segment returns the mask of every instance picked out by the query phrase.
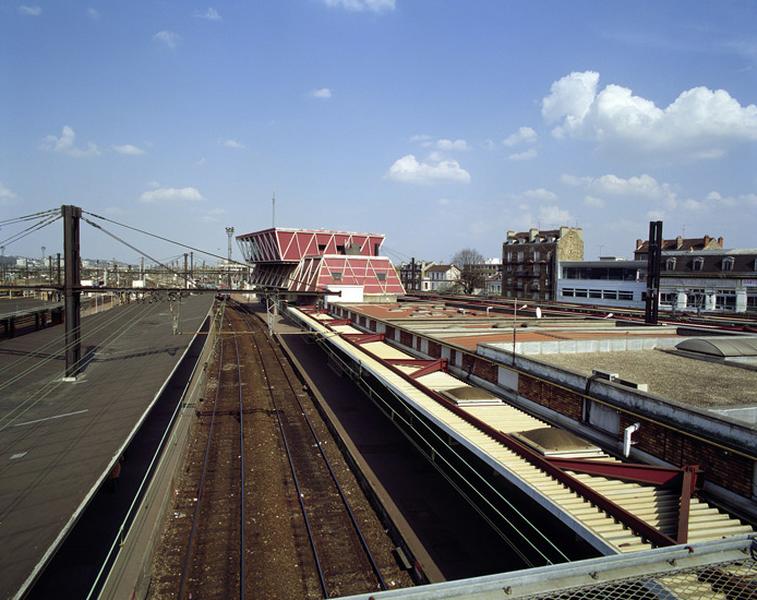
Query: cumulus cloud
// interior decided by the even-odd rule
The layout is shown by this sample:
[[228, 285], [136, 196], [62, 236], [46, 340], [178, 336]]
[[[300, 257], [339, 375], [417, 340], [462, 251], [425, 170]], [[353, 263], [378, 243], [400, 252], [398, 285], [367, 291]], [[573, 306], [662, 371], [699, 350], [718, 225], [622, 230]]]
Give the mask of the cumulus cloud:
[[502, 143], [506, 146], [510, 147], [518, 145], [523, 143], [528, 144], [534, 144], [538, 139], [538, 135], [535, 130], [530, 127], [524, 127], [519, 128], [518, 130], [505, 138]]
[[465, 151], [469, 149], [467, 142], [463, 139], [457, 139], [455, 140], [443, 138], [436, 141], [435, 148], [441, 151]]
[[430, 149], [443, 152], [447, 151], [467, 151], [470, 147], [466, 140], [462, 139], [455, 139], [443, 138], [435, 139], [431, 136], [427, 134], [418, 134], [411, 136], [410, 141], [419, 145], [424, 148]]
[[328, 99], [332, 98], [332, 89], [325, 87], [321, 87], [323, 88], [318, 88], [311, 91], [310, 94], [311, 97], [319, 99]]
[[652, 176], [646, 174], [624, 178], [612, 174], [608, 174], [597, 177], [580, 177], [563, 173], [561, 177], [561, 182], [569, 186], [578, 187], [603, 195], [622, 196], [661, 201], [665, 203], [668, 208], [676, 207], [677, 194], [669, 184], [659, 182]]
[[203, 11], [199, 10], [192, 14], [194, 17], [217, 22], [222, 21], [222, 18], [218, 11], [214, 8], [210, 7]]
[[181, 38], [177, 33], [167, 30], [162, 30], [153, 35], [153, 40], [163, 44], [167, 47], [174, 50], [177, 46]]
[[399, 182], [423, 184], [452, 182], [459, 183], [470, 183], [470, 175], [456, 160], [443, 160], [432, 162], [419, 162], [413, 154], [408, 154], [394, 162], [386, 174], [386, 178]]
[[35, 5], [19, 5], [17, 10], [19, 14], [26, 16], [32, 16], [34, 17], [42, 15], [42, 7]]
[[133, 156], [142, 155], [146, 152], [144, 150], [134, 145], [130, 144], [125, 144], [123, 145], [116, 145], [112, 146], [112, 149], [119, 154]]
[[224, 208], [214, 208], [199, 213], [199, 221], [206, 223], [217, 223], [221, 221], [221, 217], [225, 215], [227, 212]]
[[100, 14], [98, 10], [94, 8], [91, 7], [87, 9], [87, 15], [90, 19], [94, 20], [98, 20], [100, 18]]
[[357, 12], [368, 11], [378, 13], [395, 10], [396, 0], [324, 0], [326, 5], [333, 8], [342, 8], [350, 11]]
[[17, 197], [17, 194], [7, 187], [0, 180], [0, 205], [12, 203]]
[[541, 206], [538, 212], [539, 223], [543, 227], [555, 227], [567, 224], [574, 219], [569, 211], [562, 209], [557, 205]]
[[61, 153], [76, 158], [92, 156], [96, 156], [100, 154], [98, 147], [90, 141], [85, 148], [76, 147], [76, 136], [75, 132], [70, 126], [66, 125], [62, 129], [60, 137], [49, 135], [44, 138], [42, 142], [42, 149], [49, 151]]
[[236, 149], [241, 150], [247, 148], [244, 144], [239, 141], [235, 139], [225, 139], [220, 141], [221, 145], [227, 148]]
[[193, 187], [176, 188], [170, 187], [159, 187], [145, 192], [139, 197], [140, 201], [145, 203], [166, 202], [195, 202], [204, 199], [199, 190]]
[[531, 200], [542, 201], [546, 201], [551, 202], [557, 200], [558, 196], [553, 192], [544, 188], [536, 188], [538, 189], [533, 189], [523, 192], [522, 197]]
[[757, 194], [753, 193], [741, 194], [736, 196], [728, 195], [724, 196], [718, 192], [712, 191], [706, 197], [707, 201], [728, 207], [744, 206], [757, 207]]
[[515, 153], [508, 155], [509, 160], [519, 161], [530, 160], [536, 158], [538, 154], [537, 150], [533, 148], [521, 152]]
[[717, 158], [723, 155], [726, 145], [737, 142], [757, 140], [757, 106], [752, 104], [743, 106], [725, 90], [713, 90], [702, 86], [684, 90], [668, 107], [660, 108], [651, 100], [633, 94], [631, 89], [612, 83], [599, 90], [599, 73], [592, 71], [570, 73], [552, 84], [549, 95], [542, 99], [542, 115], [547, 122], [555, 124], [552, 134], [558, 138], [572, 137], [617, 144], [640, 151], [677, 151], [692, 159]]
[[583, 201], [584, 205], [593, 208], [603, 208], [607, 205], [603, 199], [590, 195], [586, 195]]

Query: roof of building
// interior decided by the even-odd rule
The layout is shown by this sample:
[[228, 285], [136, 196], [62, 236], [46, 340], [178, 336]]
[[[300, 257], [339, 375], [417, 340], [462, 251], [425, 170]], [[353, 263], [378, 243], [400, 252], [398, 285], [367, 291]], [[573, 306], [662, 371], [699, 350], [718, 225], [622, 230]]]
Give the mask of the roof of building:
[[340, 230], [326, 229], [299, 228], [273, 227], [237, 235], [237, 239], [243, 238], [260, 234], [274, 232], [293, 232], [327, 234], [354, 236], [369, 236], [373, 237], [377, 236], [384, 237], [384, 235], [379, 233], [363, 232], [353, 232]]
[[458, 268], [454, 265], [450, 264], [436, 264], [431, 266], [426, 269], [426, 272], [446, 272], [454, 268]]
[[[0, 394], [1, 439], [5, 453], [0, 480], [0, 497], [4, 498], [0, 524], [0, 598], [12, 597], [47, 553], [62, 541], [62, 536], [87, 504], [119, 454], [192, 339], [192, 335], [172, 335], [172, 315], [167, 302], [124, 305], [81, 319], [82, 345], [91, 348], [92, 360], [76, 384], [61, 383], [62, 326], [48, 328], [20, 337], [0, 342], [0, 364], [7, 382], [12, 376], [20, 379]], [[205, 318], [213, 299], [211, 293], [187, 298], [182, 302], [180, 328], [185, 333], [194, 333]]]
[[[717, 239], [706, 235], [704, 237], [698, 238], [685, 238], [679, 237], [671, 239], [664, 239], [662, 242], [662, 251], [673, 250], [678, 250], [689, 251], [700, 250], [712, 245], [722, 247], [722, 238]], [[636, 252], [643, 252], [648, 251], [649, 245], [649, 240], [637, 240]]]
[[753, 371], [719, 362], [708, 362], [653, 349], [649, 350], [614, 352], [567, 353], [540, 355], [537, 360], [589, 376], [594, 369], [617, 373], [621, 379], [648, 384], [648, 393], [685, 405], [702, 408], [746, 406], [757, 405], [757, 387], [754, 382], [757, 377]]

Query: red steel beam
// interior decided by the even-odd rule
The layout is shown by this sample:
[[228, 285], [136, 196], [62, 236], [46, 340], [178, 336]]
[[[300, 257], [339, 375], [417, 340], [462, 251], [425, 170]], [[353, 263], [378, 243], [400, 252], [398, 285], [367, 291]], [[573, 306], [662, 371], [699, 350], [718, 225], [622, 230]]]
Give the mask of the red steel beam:
[[[496, 429], [470, 414], [434, 390], [427, 387], [384, 359], [369, 351], [353, 340], [354, 334], [338, 334], [346, 341], [373, 358], [435, 401], [483, 432], [500, 442], [532, 464], [565, 485], [570, 489], [630, 528], [635, 533], [653, 544], [661, 547], [676, 545], [677, 541], [663, 533], [642, 519], [626, 510], [603, 495], [567, 473], [552, 463], [542, 455], [509, 435]], [[329, 327], [324, 321], [320, 323]]]
[[688, 539], [688, 534], [691, 497], [696, 487], [698, 471], [698, 465], [686, 465], [683, 469], [679, 507], [679, 517], [677, 527], [677, 536], [676, 534], [677, 543], [682, 544], [687, 543]]
[[383, 333], [379, 334], [358, 334], [340, 333], [341, 337], [356, 345], [373, 342], [377, 342], [384, 341], [385, 337]]
[[549, 462], [561, 469], [633, 482], [662, 486], [678, 483], [684, 469], [662, 467], [632, 463], [612, 463], [587, 459], [569, 459], [557, 457], [546, 457]]
[[447, 359], [438, 359], [430, 364], [410, 374], [409, 373], [409, 377], [415, 380], [425, 375], [438, 371], [447, 371]]

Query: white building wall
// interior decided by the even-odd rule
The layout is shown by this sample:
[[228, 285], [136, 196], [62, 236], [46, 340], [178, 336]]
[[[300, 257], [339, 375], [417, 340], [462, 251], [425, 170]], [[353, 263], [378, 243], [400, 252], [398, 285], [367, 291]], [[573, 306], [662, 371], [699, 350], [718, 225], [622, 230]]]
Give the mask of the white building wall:
[[[646, 282], [640, 281], [602, 280], [580, 279], [562, 279], [557, 280], [557, 296], [556, 300], [580, 304], [600, 305], [623, 308], [644, 308], [644, 302], [641, 295], [646, 291]], [[618, 297], [621, 291], [632, 295], [632, 299], [612, 299], [612, 296]], [[602, 293], [603, 298], [590, 297], [592, 290]], [[565, 290], [573, 290], [573, 295], [564, 295]], [[586, 296], [575, 295], [580, 292]]]

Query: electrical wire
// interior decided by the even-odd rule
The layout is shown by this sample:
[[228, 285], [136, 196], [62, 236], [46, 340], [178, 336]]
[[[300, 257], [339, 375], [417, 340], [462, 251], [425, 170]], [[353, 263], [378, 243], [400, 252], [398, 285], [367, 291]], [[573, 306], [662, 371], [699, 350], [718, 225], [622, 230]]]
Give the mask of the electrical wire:
[[[113, 315], [109, 315], [107, 319], [97, 325], [92, 329], [87, 331], [85, 336], [80, 338], [79, 342], [73, 342], [67, 345], [65, 343], [65, 334], [61, 336], [44, 346], [35, 350], [35, 352], [39, 352], [63, 341], [64, 345], [54, 354], [35, 363], [21, 372], [11, 377], [0, 385], [0, 391], [8, 387], [49, 362], [53, 360], [57, 360], [59, 355], [63, 353], [107, 327], [120, 318], [127, 312], [128, 309], [120, 313]], [[2, 373], [8, 372], [7, 371], [30, 357], [25, 357], [16, 361], [4, 369]], [[82, 330], [82, 324], [78, 328], [74, 328], [74, 333]], [[5, 417], [0, 415], [0, 421]]]
[[[63, 384], [63, 380], [57, 375], [55, 375], [40, 388], [28, 396], [12, 410], [0, 417], [0, 421], [5, 421], [0, 427], [0, 432], [7, 428], [16, 420], [25, 414], [41, 401]], [[137, 318], [132, 317], [127, 320], [124, 325], [117, 329], [103, 340], [98, 346], [104, 347], [116, 341], [130, 329], [145, 317], [150, 310], [157, 308], [158, 304], [154, 306], [146, 305], [139, 314]], [[84, 355], [71, 367], [77, 369], [89, 359], [88, 355]], [[117, 316], [122, 317], [123, 313]], [[20, 412], [16, 412], [23, 408]]]
[[166, 242], [171, 243], [190, 250], [206, 255], [210, 256], [239, 265], [246, 267], [250, 265], [220, 255], [173, 240], [147, 231], [133, 226], [128, 225], [100, 215], [87, 211], [82, 211], [94, 217], [120, 226]]
[[[100, 225], [91, 221], [91, 220], [82, 217], [82, 220], [95, 228], [100, 230], [107, 235], [145, 257], [149, 259], [180, 278], [184, 277], [184, 275], [158, 260], [109, 231]], [[191, 282], [196, 285], [196, 281]]]
[[15, 234], [4, 240], [0, 240], [0, 245], [6, 246], [23, 238], [51, 224], [62, 217], [59, 215], [53, 215], [44, 220], [38, 222]]
[[0, 220], [0, 226], [8, 225], [39, 218], [43, 218], [51, 215], [54, 213], [58, 213], [61, 211], [58, 209], [50, 209], [48, 210], [39, 212], [12, 218]]

